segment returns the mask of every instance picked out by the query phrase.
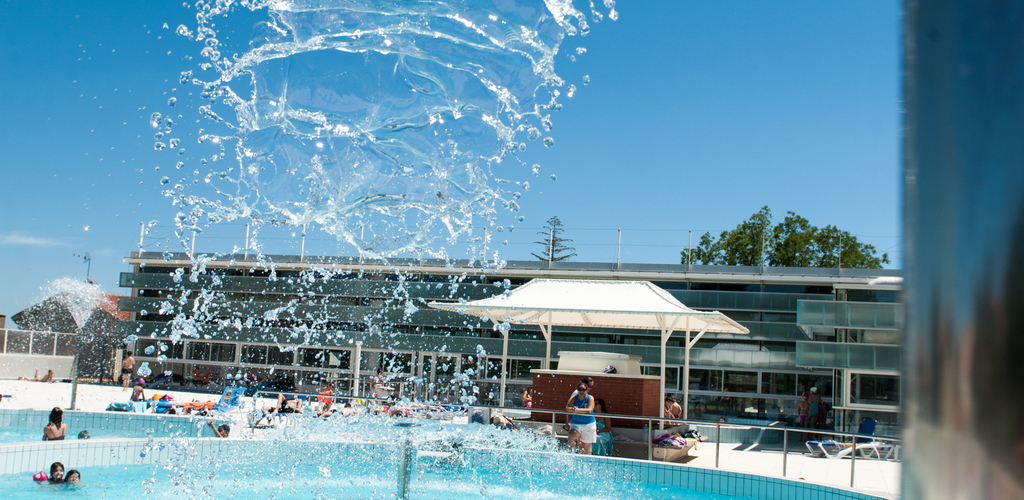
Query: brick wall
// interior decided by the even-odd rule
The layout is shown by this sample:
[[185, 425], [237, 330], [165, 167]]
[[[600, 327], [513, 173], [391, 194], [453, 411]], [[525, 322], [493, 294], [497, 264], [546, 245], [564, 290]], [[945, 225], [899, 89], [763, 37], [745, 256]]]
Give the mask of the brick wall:
[[[591, 393], [594, 397], [604, 399], [610, 413], [623, 415], [658, 416], [660, 409], [660, 380], [656, 379], [591, 375], [594, 379], [594, 387]], [[533, 409], [543, 409], [564, 410], [566, 403], [583, 376], [576, 374], [547, 374], [535, 373], [533, 377]], [[636, 424], [626, 421], [613, 420], [612, 426], [642, 427], [642, 423]], [[546, 416], [537, 414], [536, 419], [550, 421], [550, 413]], [[565, 417], [559, 417], [559, 421], [563, 421]]]

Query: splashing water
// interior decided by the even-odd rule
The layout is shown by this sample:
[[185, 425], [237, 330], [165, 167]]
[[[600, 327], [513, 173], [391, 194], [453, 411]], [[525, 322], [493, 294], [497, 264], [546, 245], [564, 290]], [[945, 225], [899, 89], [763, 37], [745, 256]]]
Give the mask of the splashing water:
[[85, 325], [94, 311], [108, 300], [107, 296], [101, 286], [95, 283], [87, 282], [69, 277], [63, 277], [48, 283], [42, 288], [43, 296], [48, 298], [53, 297], [66, 307], [73, 317], [75, 322], [79, 328]]
[[[562, 107], [558, 100], [566, 83], [555, 72], [555, 57], [566, 36], [585, 35], [591, 29], [586, 15], [569, 0], [538, 2], [389, 2], [370, 0], [337, 0], [332, 2], [199, 0], [196, 29], [181, 25], [175, 32], [203, 44], [201, 70], [215, 70], [214, 77], [205, 79], [188, 70], [178, 80], [202, 86], [200, 114], [225, 133], [204, 133], [199, 141], [218, 145], [222, 151], [211, 160], [224, 159], [225, 143], [233, 143], [238, 164], [206, 178], [216, 195], [191, 194], [181, 183], [165, 192], [183, 209], [176, 221], [180, 233], [195, 229], [203, 217], [216, 221], [249, 218], [259, 224], [299, 226], [313, 222], [367, 256], [387, 257], [406, 252], [446, 257], [446, 250], [434, 246], [439, 236], [452, 245], [473, 229], [474, 219], [492, 222], [500, 209], [518, 211], [517, 198], [500, 187], [504, 180], [531, 171], [516, 154], [551, 127], [550, 111]], [[228, 57], [215, 29], [239, 6], [268, 14], [256, 27], [246, 52]], [[590, 23], [605, 17], [589, 1]], [[617, 19], [613, 0], [604, 0], [610, 19]], [[159, 111], [150, 117], [153, 127], [165, 126]], [[550, 148], [555, 142], [548, 136], [541, 142]], [[161, 140], [153, 148], [167, 148]]]

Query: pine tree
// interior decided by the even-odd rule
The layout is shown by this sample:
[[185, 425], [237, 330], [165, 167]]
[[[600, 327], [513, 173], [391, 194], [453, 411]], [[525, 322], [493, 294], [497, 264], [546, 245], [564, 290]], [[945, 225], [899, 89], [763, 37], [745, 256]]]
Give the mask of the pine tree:
[[547, 222], [543, 230], [536, 234], [544, 236], [542, 239], [533, 243], [542, 245], [543, 249], [540, 254], [532, 253], [535, 258], [542, 261], [550, 261], [554, 262], [563, 261], [576, 256], [575, 248], [566, 245], [573, 240], [561, 237], [563, 230], [562, 224], [560, 220], [557, 216], [552, 216]]

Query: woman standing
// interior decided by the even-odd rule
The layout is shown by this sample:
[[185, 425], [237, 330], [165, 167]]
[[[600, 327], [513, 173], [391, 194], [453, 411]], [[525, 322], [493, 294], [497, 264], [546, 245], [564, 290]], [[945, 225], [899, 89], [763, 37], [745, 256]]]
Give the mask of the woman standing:
[[[605, 417], [598, 420], [596, 425], [597, 439], [591, 449], [593, 455], [607, 456], [613, 447], [613, 436], [611, 430], [611, 420]], [[602, 398], [595, 398], [595, 413], [607, 414], [608, 412], [605, 402]]]
[[43, 441], [65, 440], [67, 425], [62, 423], [63, 411], [60, 407], [54, 407], [50, 414], [48, 423], [44, 428], [44, 434]]
[[597, 434], [596, 420], [593, 416], [595, 405], [594, 398], [589, 395], [589, 387], [584, 383], [580, 383], [577, 387], [575, 396], [571, 396], [566, 405], [566, 411], [572, 413], [570, 420], [570, 432], [575, 429], [580, 435], [569, 443], [571, 447], [581, 449], [584, 454], [591, 454], [591, 445], [596, 442]]

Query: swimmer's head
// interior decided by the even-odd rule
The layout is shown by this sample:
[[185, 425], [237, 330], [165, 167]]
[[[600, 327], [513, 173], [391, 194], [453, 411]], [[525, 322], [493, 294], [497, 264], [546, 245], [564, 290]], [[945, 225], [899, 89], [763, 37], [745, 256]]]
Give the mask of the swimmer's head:
[[75, 483], [79, 482], [81, 478], [80, 473], [76, 470], [73, 469], [68, 471], [64, 477], [64, 482], [69, 483]]
[[65, 470], [64, 465], [60, 462], [55, 462], [50, 466], [49, 482], [62, 482], [64, 478], [64, 474]]

